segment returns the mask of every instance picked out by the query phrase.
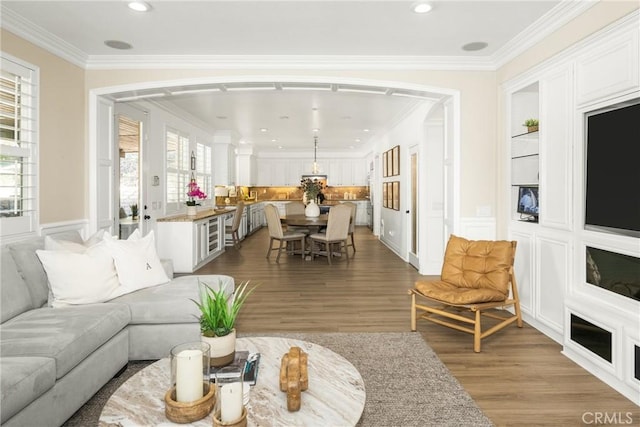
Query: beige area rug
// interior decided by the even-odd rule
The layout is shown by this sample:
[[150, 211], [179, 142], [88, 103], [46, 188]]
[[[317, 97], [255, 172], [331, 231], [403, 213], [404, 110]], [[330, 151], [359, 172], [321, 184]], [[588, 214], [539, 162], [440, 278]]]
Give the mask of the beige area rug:
[[[279, 336], [304, 340], [324, 346], [343, 356], [356, 367], [364, 380], [367, 396], [364, 410], [358, 426], [362, 427], [375, 426], [385, 427], [400, 426], [454, 426], [458, 427], [471, 426], [477, 427], [493, 425], [418, 333], [320, 333], [258, 334], [262, 336]], [[127, 379], [150, 362], [131, 362], [124, 374], [108, 383], [67, 422], [65, 426], [88, 426], [97, 425], [101, 410], [111, 394]], [[238, 336], [259, 335], [255, 334], [242, 334]]]

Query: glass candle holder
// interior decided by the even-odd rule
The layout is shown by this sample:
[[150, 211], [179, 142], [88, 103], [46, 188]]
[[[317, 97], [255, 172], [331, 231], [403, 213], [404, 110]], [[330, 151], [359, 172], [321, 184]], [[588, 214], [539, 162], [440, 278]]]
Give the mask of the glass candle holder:
[[172, 348], [170, 353], [171, 365], [171, 375], [172, 385], [176, 390], [176, 402], [192, 402], [200, 399], [209, 392], [210, 368], [210, 344], [203, 342], [191, 342], [178, 345]]
[[220, 418], [223, 423], [231, 423], [241, 418], [243, 413], [243, 372], [233, 367], [222, 367], [216, 374], [216, 391], [217, 407], [220, 412]]

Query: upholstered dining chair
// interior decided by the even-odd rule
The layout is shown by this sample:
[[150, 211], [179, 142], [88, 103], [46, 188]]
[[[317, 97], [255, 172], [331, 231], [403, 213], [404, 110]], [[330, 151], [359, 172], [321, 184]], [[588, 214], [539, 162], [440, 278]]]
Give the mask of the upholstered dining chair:
[[[335, 244], [339, 249], [338, 253], [342, 254], [344, 249], [344, 253], [347, 261], [349, 258], [346, 246], [348, 237], [349, 226], [351, 214], [351, 208], [342, 204], [331, 207], [329, 211], [327, 222], [326, 232], [311, 234], [309, 237], [311, 241], [311, 253], [312, 261], [316, 254], [321, 255], [326, 255], [329, 265], [334, 254], [333, 249]], [[324, 246], [324, 251], [320, 250], [320, 246]]]
[[[305, 215], [305, 206], [303, 202], [299, 201], [292, 201], [285, 204], [285, 216], [298, 215]], [[308, 233], [308, 228], [304, 227], [286, 225], [286, 230], [299, 232]]]
[[240, 226], [245, 206], [243, 202], [239, 201], [236, 205], [236, 208], [231, 226], [225, 226], [225, 234], [231, 234], [234, 247], [238, 249], [241, 247], [239, 235], [238, 231]]
[[[523, 326], [516, 281], [513, 268], [517, 241], [468, 240], [451, 234], [446, 248], [440, 280], [416, 281], [414, 289], [408, 290], [411, 297], [411, 330], [416, 332], [416, 322], [417, 318], [426, 320], [474, 335], [474, 352], [481, 352], [481, 340], [515, 322], [519, 328]], [[482, 315], [494, 320], [492, 325], [483, 332], [481, 321]], [[500, 309], [511, 307], [514, 312]]]
[[356, 251], [354, 239], [355, 223], [356, 212], [357, 210], [357, 205], [352, 202], [344, 202], [343, 205], [348, 205], [351, 209], [351, 214], [348, 235], [350, 238], [350, 242], [351, 243], [347, 242], [347, 248], [351, 246], [355, 254]]
[[[276, 261], [278, 263], [283, 248], [288, 242], [297, 241], [301, 241], [301, 252], [303, 260], [305, 256], [305, 243], [306, 235], [305, 233], [290, 231], [284, 232], [281, 223], [278, 208], [271, 204], [267, 204], [264, 208], [270, 237], [269, 246], [266, 256], [269, 259], [271, 251], [278, 250]], [[274, 240], [278, 241], [280, 245], [276, 248], [273, 248], [273, 244]]]

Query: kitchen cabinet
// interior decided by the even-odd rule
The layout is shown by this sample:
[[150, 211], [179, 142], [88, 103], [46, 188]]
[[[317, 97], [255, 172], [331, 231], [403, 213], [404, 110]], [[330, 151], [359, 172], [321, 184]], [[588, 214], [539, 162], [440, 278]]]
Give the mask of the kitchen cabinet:
[[[313, 162], [307, 159], [260, 159], [258, 163], [257, 181], [259, 186], [299, 186], [302, 174], [311, 174], [313, 167]], [[319, 173], [328, 176], [328, 182], [330, 186], [363, 186], [368, 185], [368, 177], [365, 159], [326, 159], [318, 163]]]
[[224, 252], [224, 224], [223, 215], [215, 215], [192, 221], [188, 220], [164, 221], [157, 221], [157, 247], [160, 258], [172, 259], [175, 273], [192, 273]]
[[233, 145], [226, 143], [213, 143], [213, 169], [214, 185], [236, 185], [236, 164], [235, 149]]
[[247, 209], [248, 213], [247, 220], [248, 225], [247, 230], [247, 234], [249, 235], [260, 229], [264, 224], [264, 203], [256, 203], [254, 204], [248, 205]]

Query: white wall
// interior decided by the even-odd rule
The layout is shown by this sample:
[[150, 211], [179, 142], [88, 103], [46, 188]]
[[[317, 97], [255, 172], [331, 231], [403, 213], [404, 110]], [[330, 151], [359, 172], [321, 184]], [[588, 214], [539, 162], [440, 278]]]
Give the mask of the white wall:
[[[384, 243], [404, 260], [408, 260], [407, 241], [406, 231], [408, 216], [405, 212], [408, 208], [410, 171], [409, 166], [409, 147], [416, 145], [420, 147], [424, 146], [425, 140], [425, 135], [423, 123], [429, 111], [433, 107], [433, 103], [426, 103], [414, 111], [404, 120], [386, 134], [378, 137], [373, 141], [374, 151], [380, 153], [379, 162], [381, 161], [383, 152], [397, 145], [400, 145], [400, 175], [386, 178], [382, 178], [381, 173], [377, 174], [372, 190], [375, 194], [376, 205], [374, 209], [380, 213], [373, 216], [379, 220], [377, 225], [380, 235], [380, 239]], [[400, 210], [395, 210], [381, 207], [382, 203], [382, 182], [400, 181]], [[382, 166], [378, 162], [376, 169], [382, 172]]]

